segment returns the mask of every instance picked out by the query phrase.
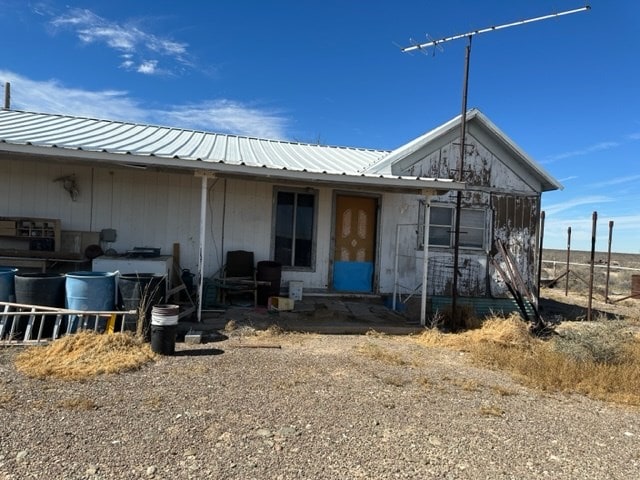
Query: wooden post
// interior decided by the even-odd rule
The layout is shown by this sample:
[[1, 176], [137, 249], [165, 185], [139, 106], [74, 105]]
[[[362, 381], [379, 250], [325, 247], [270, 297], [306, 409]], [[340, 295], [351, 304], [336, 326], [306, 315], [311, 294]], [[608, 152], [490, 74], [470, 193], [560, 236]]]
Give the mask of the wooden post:
[[597, 216], [597, 212], [594, 211], [592, 217], [592, 235], [591, 244], [590, 267], [589, 292], [587, 315], [587, 321], [591, 321], [592, 317], [592, 302], [593, 292], [594, 272], [595, 254], [596, 234]]
[[543, 251], [544, 229], [545, 223], [545, 213], [543, 210], [540, 215], [540, 224], [539, 247], [538, 267], [537, 276], [537, 291], [535, 300], [536, 302], [536, 307], [539, 307], [540, 290], [541, 278], [542, 267]]
[[613, 229], [614, 223], [613, 221], [609, 221], [609, 229], [608, 246], [607, 267], [606, 271], [605, 292], [605, 302], [609, 304], [609, 284], [610, 276], [611, 258], [612, 236]]
[[565, 296], [568, 296], [569, 279], [570, 267], [570, 262], [571, 240], [571, 227], [568, 227], [567, 238], [567, 247], [566, 268], [565, 291]]

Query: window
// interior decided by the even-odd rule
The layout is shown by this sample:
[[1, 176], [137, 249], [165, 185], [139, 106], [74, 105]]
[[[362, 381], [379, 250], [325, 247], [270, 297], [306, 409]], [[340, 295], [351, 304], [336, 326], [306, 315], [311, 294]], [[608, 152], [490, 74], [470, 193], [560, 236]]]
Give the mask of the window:
[[[429, 246], [444, 247], [453, 247], [454, 243], [455, 215], [455, 208], [451, 207], [432, 206], [430, 210], [429, 241]], [[461, 208], [460, 225], [460, 247], [469, 248], [483, 248], [485, 235], [485, 212], [480, 210]], [[419, 207], [418, 216], [418, 249], [423, 250], [424, 226], [424, 215], [425, 203], [421, 201]]]
[[296, 267], [309, 268], [313, 266], [316, 211], [316, 193], [289, 191], [276, 191], [275, 206], [274, 260], [280, 263], [285, 267]]

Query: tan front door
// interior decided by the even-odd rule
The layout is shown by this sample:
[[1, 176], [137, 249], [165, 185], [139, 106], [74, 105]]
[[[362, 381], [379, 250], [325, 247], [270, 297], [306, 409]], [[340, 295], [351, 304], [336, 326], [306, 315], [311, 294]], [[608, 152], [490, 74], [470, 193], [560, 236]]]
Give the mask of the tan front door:
[[336, 195], [335, 241], [333, 275], [333, 290], [344, 291], [371, 292], [373, 288], [373, 278], [375, 259], [375, 247], [377, 212], [377, 199], [369, 197]]

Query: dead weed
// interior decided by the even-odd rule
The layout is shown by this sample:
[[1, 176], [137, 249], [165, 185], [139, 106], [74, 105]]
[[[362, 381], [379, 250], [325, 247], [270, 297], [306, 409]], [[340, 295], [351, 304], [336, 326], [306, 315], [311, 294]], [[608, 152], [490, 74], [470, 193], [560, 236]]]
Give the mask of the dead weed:
[[90, 331], [86, 331], [63, 337], [45, 346], [36, 346], [28, 348], [16, 356], [15, 365], [18, 371], [30, 377], [43, 379], [48, 378], [55, 378], [69, 380], [79, 380], [107, 373], [116, 373], [136, 369], [155, 359], [155, 355], [148, 344], [128, 333], [104, 334], [97, 334]]
[[526, 323], [515, 316], [505, 319], [488, 319], [481, 329], [455, 334], [446, 334], [436, 331], [429, 331], [416, 338], [420, 344], [433, 347], [444, 347], [469, 352], [474, 360], [484, 365], [511, 372], [524, 383], [544, 390], [580, 393], [599, 399], [627, 404], [640, 405], [640, 340], [637, 335], [630, 335], [620, 331], [626, 328], [624, 322], [593, 325], [593, 329], [582, 335], [553, 336], [548, 340], [544, 341], [530, 335]]

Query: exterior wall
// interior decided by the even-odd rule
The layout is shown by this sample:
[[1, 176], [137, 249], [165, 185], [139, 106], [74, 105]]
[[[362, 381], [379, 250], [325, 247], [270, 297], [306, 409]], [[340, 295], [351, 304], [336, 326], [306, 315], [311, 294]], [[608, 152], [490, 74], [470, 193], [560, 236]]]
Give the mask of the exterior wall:
[[[502, 148], [477, 129], [470, 128], [467, 136], [463, 179], [469, 188], [462, 195], [462, 208], [484, 209], [487, 213], [485, 227], [485, 249], [460, 248], [459, 263], [460, 267], [459, 294], [465, 296], [504, 296], [508, 293], [505, 284], [490, 263], [489, 258], [496, 253], [494, 243], [496, 239], [502, 240], [516, 259], [526, 283], [531, 287], [535, 284], [535, 263], [540, 200], [539, 185], [529, 173], [508, 156]], [[459, 156], [459, 137], [452, 136], [429, 152], [413, 153], [410, 164], [403, 159], [392, 172], [399, 175], [453, 178]], [[428, 295], [450, 295], [452, 282], [453, 248], [429, 246]], [[406, 238], [401, 239], [400, 273], [399, 282], [401, 292], [410, 292], [422, 282], [423, 253], [415, 248], [417, 240], [410, 228], [404, 228]], [[418, 196], [404, 199], [405, 209], [411, 219], [406, 223], [417, 223]], [[452, 192], [432, 198], [432, 206], [455, 206], [456, 193]], [[388, 291], [389, 285], [384, 283], [384, 290]], [[412, 255], [413, 264], [409, 259]]]
[[[22, 159], [0, 162], [0, 216], [25, 216], [61, 219], [61, 230], [98, 232], [106, 228], [114, 228], [117, 232], [116, 242], [102, 246], [123, 253], [134, 247], [160, 247], [163, 254], [171, 254], [174, 242], [180, 243], [182, 267], [195, 269], [197, 265], [198, 246], [199, 242], [200, 179], [190, 175], [173, 174], [126, 168], [107, 168], [65, 164], [54, 162], [27, 161]], [[76, 201], [72, 201], [69, 195], [55, 178], [75, 173], [79, 194]]]
[[[151, 169], [141, 170], [132, 168], [73, 165], [54, 162], [20, 160], [0, 161], [0, 216], [25, 216], [61, 219], [61, 230], [98, 232], [106, 228], [114, 228], [117, 232], [116, 242], [103, 245], [103, 249], [112, 248], [121, 253], [136, 247], [160, 247], [163, 254], [171, 254], [174, 243], [180, 243], [181, 267], [197, 271], [200, 228], [201, 179], [192, 174], [158, 172]], [[207, 225], [205, 255], [205, 276], [215, 275], [222, 265], [227, 251], [242, 249], [253, 251], [256, 262], [271, 259], [271, 248], [274, 187], [288, 187], [265, 182], [229, 178], [225, 179], [210, 179], [208, 185]], [[316, 263], [312, 271], [282, 271], [283, 287], [291, 280], [303, 280], [305, 289], [326, 290], [329, 285], [333, 222], [333, 188], [314, 188], [317, 193]], [[54, 179], [75, 173], [80, 193], [76, 201], [72, 201], [69, 195]], [[292, 186], [293, 190], [305, 186]]]

